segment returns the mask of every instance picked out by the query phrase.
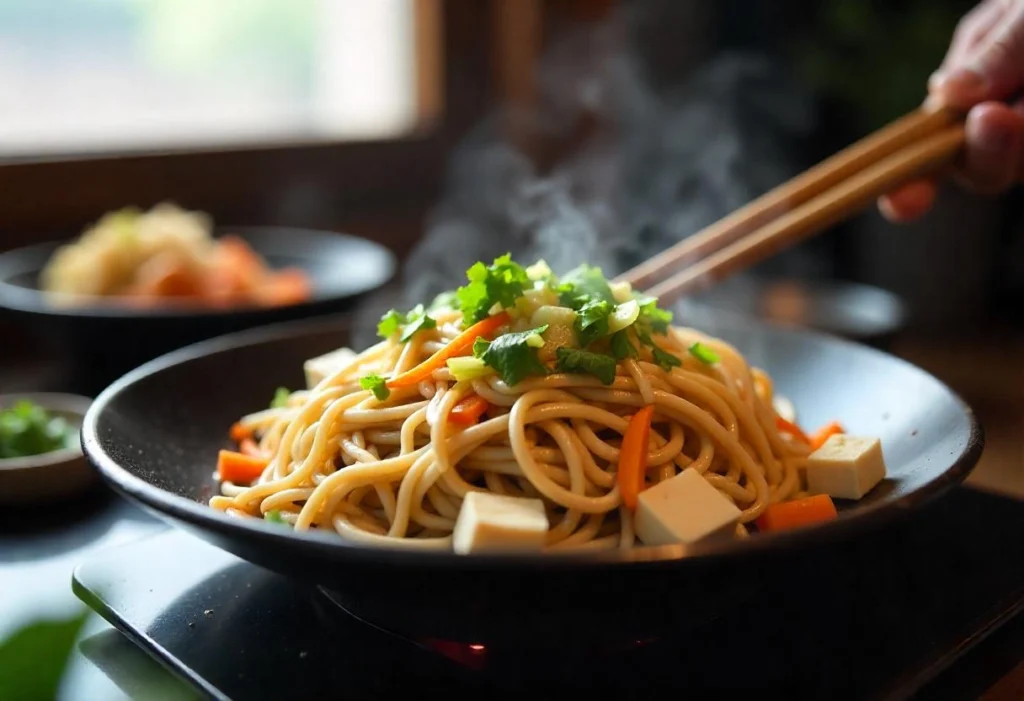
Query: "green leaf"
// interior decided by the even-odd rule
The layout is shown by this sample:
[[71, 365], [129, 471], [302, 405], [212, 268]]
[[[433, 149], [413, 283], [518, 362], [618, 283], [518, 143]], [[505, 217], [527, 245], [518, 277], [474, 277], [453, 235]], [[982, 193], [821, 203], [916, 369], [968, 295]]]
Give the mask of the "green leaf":
[[407, 342], [413, 337], [415, 333], [421, 330], [427, 330], [436, 328], [436, 321], [426, 313], [421, 303], [408, 313], [406, 325], [403, 330], [399, 340], [402, 342]]
[[580, 346], [584, 347], [601, 337], [608, 335], [609, 331], [609, 317], [614, 309], [614, 305], [605, 300], [592, 300], [581, 307], [578, 311], [574, 325]]
[[270, 408], [282, 408], [286, 406], [291, 394], [287, 388], [283, 387], [278, 387], [270, 404]]
[[673, 313], [667, 310], [661, 309], [657, 307], [657, 299], [649, 296], [641, 296], [636, 299], [640, 306], [640, 315], [637, 321], [637, 324], [648, 327], [661, 334], [666, 333], [673, 318]]
[[565, 347], [556, 349], [557, 363], [557, 369], [566, 372], [580, 374], [589, 374], [595, 376], [605, 385], [610, 385], [614, 381], [616, 370], [616, 360], [611, 356]]
[[506, 309], [512, 307], [516, 301], [532, 284], [524, 268], [511, 260], [510, 255], [506, 254], [495, 259], [492, 265], [488, 267], [481, 262], [477, 262], [467, 271], [468, 285], [458, 288], [456, 294], [460, 309], [463, 313], [464, 325], [468, 326], [487, 317], [491, 308], [496, 304]]
[[671, 368], [679, 366], [682, 364], [681, 360], [677, 357], [660, 348], [654, 341], [646, 328], [637, 327], [636, 332], [641, 343], [651, 348], [652, 356], [655, 363], [660, 366], [662, 370], [669, 372]]
[[622, 360], [626, 358], [634, 358], [638, 357], [638, 351], [634, 344], [630, 341], [626, 330], [622, 330], [612, 335], [610, 339], [610, 348], [616, 360]]
[[359, 381], [361, 387], [366, 390], [370, 390], [378, 400], [383, 401], [389, 397], [390, 391], [386, 385], [386, 380], [375, 373], [371, 373], [361, 378]]
[[76, 640], [87, 618], [88, 613], [82, 613], [69, 619], [53, 621], [36, 621], [18, 630], [0, 645], [0, 699], [7, 701], [32, 701], [55, 698]]
[[699, 361], [707, 365], [711, 365], [719, 362], [720, 358], [711, 348], [699, 342], [695, 342], [688, 349], [690, 354]]
[[406, 316], [395, 309], [391, 309], [382, 316], [377, 328], [378, 332], [378, 336], [385, 339], [397, 332], [400, 327], [406, 323]]
[[474, 345], [474, 355], [480, 358], [490, 367], [496, 370], [506, 384], [512, 387], [530, 375], [545, 375], [547, 371], [543, 364], [539, 361], [536, 348], [532, 347], [529, 339], [542, 333], [547, 329], [547, 325], [526, 331], [504, 334], [491, 342], [478, 338]]
[[562, 277], [557, 288], [562, 304], [578, 310], [590, 301], [605, 301], [614, 306], [615, 299], [610, 287], [600, 268], [584, 264], [574, 269]]

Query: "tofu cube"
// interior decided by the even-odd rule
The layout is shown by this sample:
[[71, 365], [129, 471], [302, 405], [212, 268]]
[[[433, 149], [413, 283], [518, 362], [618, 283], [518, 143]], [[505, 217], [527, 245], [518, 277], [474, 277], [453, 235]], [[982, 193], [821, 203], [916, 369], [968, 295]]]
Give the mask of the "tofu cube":
[[637, 537], [646, 545], [689, 544], [708, 538], [730, 538], [734, 536], [742, 511], [715, 488], [696, 470], [689, 468], [679, 474], [640, 492], [634, 519], [634, 526]]
[[824, 494], [837, 498], [857, 500], [866, 494], [887, 475], [879, 438], [861, 437], [840, 434], [831, 436], [819, 449], [810, 455], [806, 470], [807, 488], [811, 493]]
[[537, 551], [544, 547], [549, 525], [542, 500], [530, 499], [473, 491], [466, 494], [454, 527], [452, 541], [455, 553]]
[[312, 389], [326, 377], [344, 366], [357, 356], [356, 352], [348, 348], [341, 348], [328, 353], [308, 360], [303, 364], [306, 380], [307, 389]]

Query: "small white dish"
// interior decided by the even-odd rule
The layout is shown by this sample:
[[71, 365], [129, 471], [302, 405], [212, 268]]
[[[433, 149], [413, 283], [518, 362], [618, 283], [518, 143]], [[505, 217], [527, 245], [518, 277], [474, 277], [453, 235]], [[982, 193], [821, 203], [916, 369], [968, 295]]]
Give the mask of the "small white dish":
[[83, 418], [91, 402], [89, 398], [72, 394], [37, 392], [0, 394], [0, 409], [6, 408], [20, 400], [28, 400], [43, 408], [52, 415], [63, 417], [74, 434], [69, 441], [68, 447], [38, 455], [13, 458], [0, 458], [0, 504], [8, 505], [64, 499], [84, 491], [95, 483], [98, 474], [89, 466], [82, 452], [79, 436]]

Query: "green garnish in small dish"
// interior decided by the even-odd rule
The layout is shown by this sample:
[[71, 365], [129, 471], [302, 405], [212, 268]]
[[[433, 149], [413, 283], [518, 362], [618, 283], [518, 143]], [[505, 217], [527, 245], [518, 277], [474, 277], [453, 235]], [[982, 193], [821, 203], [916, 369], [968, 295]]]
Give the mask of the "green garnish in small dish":
[[40, 455], [69, 447], [73, 432], [64, 418], [52, 415], [42, 407], [27, 400], [19, 400], [6, 409], [0, 409], [0, 459], [19, 458]]

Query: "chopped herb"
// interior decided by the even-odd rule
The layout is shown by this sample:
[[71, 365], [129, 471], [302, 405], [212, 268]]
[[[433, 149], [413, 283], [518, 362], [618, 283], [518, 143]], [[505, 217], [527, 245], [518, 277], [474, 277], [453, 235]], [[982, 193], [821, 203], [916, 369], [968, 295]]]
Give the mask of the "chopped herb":
[[513, 262], [508, 254], [495, 259], [489, 267], [478, 261], [467, 271], [468, 285], [459, 288], [456, 293], [460, 309], [463, 313], [464, 322], [466, 326], [486, 318], [491, 310], [496, 304], [506, 309], [511, 308], [526, 289], [532, 287], [532, 283], [523, 267]]
[[643, 327], [637, 327], [636, 332], [641, 343], [651, 348], [652, 356], [655, 363], [661, 367], [666, 372], [682, 364], [680, 359], [674, 355], [663, 350], [655, 343], [647, 329]]
[[507, 333], [490, 342], [479, 337], [474, 344], [474, 356], [483, 360], [486, 365], [496, 370], [506, 384], [513, 387], [528, 376], [546, 374], [547, 370], [539, 360], [533, 338], [538, 336], [548, 329], [546, 325], [523, 332]]
[[584, 347], [609, 333], [609, 318], [615, 306], [604, 300], [592, 300], [581, 307], [578, 311], [574, 325], [580, 346]]
[[562, 277], [557, 289], [562, 304], [577, 310], [590, 301], [605, 301], [614, 306], [615, 299], [610, 287], [600, 268], [594, 267], [584, 264], [574, 269]]
[[699, 342], [695, 342], [688, 349], [690, 354], [695, 358], [706, 365], [710, 365], [719, 362], [720, 358], [711, 348]]
[[389, 397], [390, 391], [386, 385], [386, 380], [375, 373], [370, 373], [359, 380], [360, 385], [363, 389], [370, 390], [378, 400], [383, 401]]
[[398, 331], [401, 326], [406, 323], [405, 315], [395, 309], [391, 309], [383, 315], [378, 325], [378, 335], [382, 338], [387, 338]]
[[281, 408], [286, 407], [291, 393], [286, 387], [278, 387], [275, 391], [273, 398], [270, 404], [270, 408]]
[[659, 333], [666, 333], [673, 317], [672, 312], [657, 307], [657, 298], [648, 296], [640, 296], [636, 300], [640, 306], [640, 315], [637, 321], [638, 324], [648, 327]]
[[265, 513], [264, 517], [266, 521], [273, 523], [278, 524], [288, 525], [286, 521], [282, 517], [280, 510], [276, 509], [273, 509]]
[[613, 334], [610, 339], [610, 348], [616, 360], [622, 360], [626, 358], [636, 358], [638, 355], [638, 351], [634, 344], [630, 341], [626, 329]]
[[614, 381], [616, 368], [616, 359], [610, 356], [566, 347], [561, 347], [556, 350], [557, 362], [557, 369], [566, 372], [581, 374], [589, 374], [595, 376], [605, 385], [610, 385]]
[[378, 335], [382, 338], [389, 338], [401, 329], [400, 342], [408, 342], [417, 331], [436, 328], [436, 321], [426, 313], [422, 304], [415, 307], [406, 314], [400, 312], [394, 309], [389, 310], [381, 319], [378, 325]]
[[408, 313], [406, 324], [399, 339], [402, 343], [410, 340], [416, 332], [423, 330], [427, 330], [436, 328], [436, 320], [429, 316], [424, 309], [421, 303]]
[[45, 409], [27, 400], [22, 400], [13, 404], [10, 408], [0, 411], [0, 459], [39, 455], [67, 447], [71, 430], [64, 418], [52, 415]]

